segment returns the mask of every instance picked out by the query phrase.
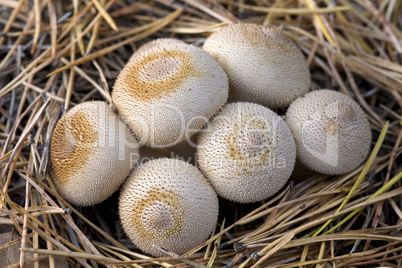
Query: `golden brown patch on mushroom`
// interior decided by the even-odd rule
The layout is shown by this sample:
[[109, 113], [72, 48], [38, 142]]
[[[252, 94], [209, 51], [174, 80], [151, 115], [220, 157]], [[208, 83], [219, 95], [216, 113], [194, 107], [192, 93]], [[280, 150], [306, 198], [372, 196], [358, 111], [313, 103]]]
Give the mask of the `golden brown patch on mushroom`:
[[292, 42], [278, 29], [270, 28], [269, 28], [262, 26], [260, 26], [260, 30], [267, 36], [271, 37], [271, 39], [263, 39], [262, 41], [268, 49], [272, 46], [276, 46], [279, 49], [284, 53], [292, 52], [291, 51]]
[[337, 125], [337, 123], [331, 121], [329, 122], [324, 125], [324, 129], [327, 134], [334, 136], [338, 134]]
[[60, 119], [56, 127], [52, 139], [57, 142], [51, 142], [51, 163], [54, 168], [54, 174], [58, 179], [60, 184], [68, 183], [71, 177], [78, 172], [84, 167], [86, 166], [86, 159], [93, 153], [93, 149], [98, 139], [98, 131], [95, 129], [93, 124], [85, 113], [85, 110], [81, 110], [71, 115], [68, 114]]
[[130, 215], [134, 225], [145, 239], [154, 239], [163, 232], [165, 237], [169, 237], [178, 234], [182, 231], [182, 220], [184, 216], [184, 211], [182, 197], [171, 190], [157, 189], [155, 188], [149, 191], [148, 190], [146, 197], [137, 201], [138, 206], [134, 208], [134, 213]]
[[203, 75], [200, 71], [194, 69], [194, 65], [192, 61], [192, 57], [188, 52], [177, 50], [171, 50], [154, 53], [144, 54], [138, 57], [129, 64], [121, 71], [119, 79], [116, 80], [115, 88], [123, 89], [123, 94], [127, 94], [137, 99], [148, 102], [155, 99], [159, 99], [178, 90], [180, 85], [190, 77], [194, 77]]
[[238, 102], [228, 104], [205, 126], [206, 131], [201, 132], [198, 138], [197, 149], [198, 162], [201, 169], [216, 191], [222, 197], [237, 202], [246, 203], [260, 201], [273, 195], [284, 186], [292, 172], [296, 156], [296, 147], [290, 130], [281, 117], [264, 106], [253, 103]]
[[266, 125], [263, 121], [253, 119], [249, 122], [242, 122], [234, 127], [227, 139], [228, 144], [229, 148], [229, 156], [235, 160], [237, 164], [244, 166], [253, 166], [258, 165], [262, 166], [266, 163], [268, 159], [269, 149], [269, 132]]

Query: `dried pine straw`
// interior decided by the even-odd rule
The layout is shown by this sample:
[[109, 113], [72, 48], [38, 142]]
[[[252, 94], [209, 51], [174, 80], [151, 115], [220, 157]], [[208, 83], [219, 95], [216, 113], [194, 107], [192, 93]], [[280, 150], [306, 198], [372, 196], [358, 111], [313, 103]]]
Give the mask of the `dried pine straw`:
[[[158, 266], [169, 267], [323, 267], [402, 267], [402, 209], [401, 161], [402, 51], [402, 3], [395, 0], [357, 1], [269, 0], [235, 1], [231, 0], [162, 0], [148, 1], [100, 0], [48, 1], [0, 0], [0, 196], [0, 235], [12, 232], [7, 241], [0, 236], [0, 266], [48, 265], [52, 267], [78, 266], [89, 267], [109, 266], [142, 267]], [[49, 141], [57, 119], [70, 107], [89, 99], [101, 99], [110, 102], [110, 92], [117, 74], [138, 46], [157, 37], [174, 37], [199, 45], [219, 26], [240, 22], [253, 22], [279, 28], [296, 43], [306, 56], [311, 70], [314, 88], [334, 88], [354, 98], [362, 106], [370, 121], [373, 135], [373, 150], [366, 163], [351, 173], [340, 176], [329, 176], [316, 174], [298, 175], [276, 196], [262, 203], [241, 205], [221, 200], [219, 225], [209, 240], [183, 256], [168, 252], [169, 257], [155, 258], [144, 255], [134, 247], [122, 231], [116, 211], [118, 193], [99, 205], [87, 208], [73, 207], [59, 196], [47, 172]], [[10, 259], [1, 258], [6, 250]]]

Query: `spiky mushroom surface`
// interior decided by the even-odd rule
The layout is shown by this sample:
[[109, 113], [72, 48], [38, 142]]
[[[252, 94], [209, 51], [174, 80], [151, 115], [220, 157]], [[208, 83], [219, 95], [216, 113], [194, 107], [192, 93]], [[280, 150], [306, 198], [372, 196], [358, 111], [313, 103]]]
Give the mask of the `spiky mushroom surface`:
[[258, 104], [240, 102], [227, 104], [200, 133], [197, 150], [200, 168], [220, 196], [230, 200], [244, 203], [260, 201], [273, 195], [284, 186], [291, 174], [295, 163], [296, 153], [295, 142], [287, 125], [279, 116], [269, 109]]
[[184, 140], [199, 131], [227, 100], [228, 94], [228, 82], [227, 75], [219, 64], [207, 53], [203, 50], [194, 46], [183, 43], [167, 42], [150, 48], [139, 55], [131, 58], [120, 73], [115, 83], [112, 95], [112, 99], [120, 114], [137, 135], [141, 144], [145, 144], [152, 147], [165, 147], [172, 146]]
[[50, 152], [51, 172], [54, 182], [60, 194], [73, 204], [84, 206], [94, 205], [103, 201], [115, 192], [128, 175], [131, 169], [130, 156], [138, 153], [138, 143], [130, 131], [105, 102], [97, 101], [80, 103], [71, 109], [58, 121], [51, 140]]
[[154, 256], [164, 255], [152, 245], [157, 245], [177, 254], [183, 254], [206, 240], [215, 227], [218, 214], [218, 197], [206, 179], [196, 167], [183, 161], [175, 159], [162, 158], [145, 163], [134, 172], [125, 184], [120, 196], [119, 207], [119, 214], [123, 228], [133, 243], [143, 251]]
[[310, 73], [307, 63], [303, 55], [296, 45], [283, 34], [280, 30], [260, 25], [248, 23], [241, 23], [222, 27], [208, 37], [202, 48], [213, 56], [223, 67], [228, 76], [230, 89], [229, 101], [237, 101], [252, 102], [261, 104], [272, 109], [285, 108], [295, 99], [301, 95], [309, 91], [311, 82]]
[[172, 38], [157, 38], [157, 39], [150, 41], [140, 46], [135, 52], [132, 56], [132, 57], [136, 57], [141, 54], [145, 51], [153, 47], [166, 44], [169, 43], [184, 43], [184, 42], [178, 39]]
[[286, 115], [286, 120], [295, 138], [298, 158], [303, 164], [315, 171], [326, 174], [343, 174], [351, 171], [363, 163], [369, 151], [371, 142], [371, 131], [369, 123], [361, 107], [352, 99], [346, 95], [333, 90], [324, 89], [311, 92], [293, 102], [289, 108]]

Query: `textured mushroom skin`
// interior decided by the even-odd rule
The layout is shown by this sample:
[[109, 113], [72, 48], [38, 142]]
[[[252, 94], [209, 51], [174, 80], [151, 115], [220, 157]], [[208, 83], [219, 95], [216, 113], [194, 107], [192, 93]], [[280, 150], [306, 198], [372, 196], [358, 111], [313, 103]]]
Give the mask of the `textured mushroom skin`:
[[120, 73], [115, 83], [112, 95], [113, 101], [118, 111], [138, 137], [141, 143], [153, 147], [163, 147], [172, 146], [184, 140], [197, 132], [222, 105], [227, 101], [228, 93], [228, 80], [226, 74], [220, 65], [207, 53], [201, 49], [184, 43], [167, 43], [162, 46], [155, 46], [148, 49], [136, 57], [132, 57]]
[[68, 111], [58, 122], [54, 131], [51, 142], [51, 173], [55, 184], [60, 194], [66, 199], [72, 203], [83, 206], [87, 206], [102, 202], [115, 192], [131, 171], [130, 154], [138, 154], [138, 143], [128, 129], [110, 109], [105, 102], [94, 101], [81, 103]]
[[223, 27], [218, 30], [209, 36], [203, 46], [203, 49], [213, 56], [223, 67], [227, 74], [229, 79], [229, 86], [230, 90], [229, 101], [237, 101], [252, 102], [261, 104], [272, 109], [285, 108], [295, 99], [301, 95], [307, 93], [310, 88], [310, 72], [304, 56], [294, 43], [290, 40], [279, 30], [255, 24], [242, 23]]
[[163, 254], [152, 245], [157, 245], [167, 249], [177, 254], [183, 254], [206, 240], [215, 227], [218, 214], [218, 199], [215, 192], [198, 169], [192, 165], [181, 160], [162, 158], [145, 163], [132, 174], [123, 187], [119, 202], [119, 214], [123, 228], [133, 243], [143, 251], [154, 256], [163, 256]]
[[351, 98], [339, 92], [331, 90], [325, 89], [311, 92], [293, 102], [287, 111], [286, 120], [293, 133], [296, 142], [298, 159], [305, 165], [315, 171], [326, 174], [343, 174], [351, 171], [360, 165], [364, 160], [369, 152], [371, 141], [371, 132], [369, 123], [361, 107]]
[[172, 38], [159, 38], [154, 40], [153, 40], [144, 44], [138, 48], [132, 56], [132, 57], [136, 57], [141, 54], [145, 52], [147, 50], [153, 47], [158, 46], [169, 43], [184, 43], [184, 42], [178, 39]]
[[285, 122], [276, 113], [258, 104], [239, 102], [226, 105], [211, 121], [200, 134], [197, 147], [198, 161], [201, 169], [219, 195], [230, 200], [244, 203], [260, 201], [271, 196], [283, 187], [290, 176], [294, 166], [296, 155], [295, 143], [290, 130]]

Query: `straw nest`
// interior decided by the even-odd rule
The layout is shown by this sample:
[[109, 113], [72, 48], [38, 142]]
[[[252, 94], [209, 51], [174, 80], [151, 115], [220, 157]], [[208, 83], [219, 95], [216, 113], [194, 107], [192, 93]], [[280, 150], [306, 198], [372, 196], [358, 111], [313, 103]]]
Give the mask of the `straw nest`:
[[[86, 1], [0, 0], [0, 213], [0, 266], [46, 265], [52, 267], [95, 267], [104, 266], [147, 267], [156, 266], [171, 267], [211, 266], [218, 267], [400, 267], [402, 256], [402, 211], [401, 159], [402, 53], [402, 7], [399, 1], [388, 0], [368, 1], [259, 0], [245, 1], [219, 0], [157, 0], [153, 1], [99, 0]], [[117, 216], [117, 193], [102, 204], [85, 208], [73, 206], [59, 196], [48, 172], [49, 140], [58, 118], [70, 107], [89, 99], [101, 99], [110, 102], [110, 90], [120, 70], [139, 45], [159, 37], [174, 37], [199, 46], [210, 33], [222, 26], [240, 21], [258, 23], [282, 29], [287, 36], [294, 41], [306, 56], [312, 74], [313, 88], [332, 88], [351, 96], [361, 105], [369, 119], [373, 136], [371, 155], [361, 167], [343, 176], [331, 176], [307, 173], [295, 176], [278, 194], [264, 202], [242, 205], [220, 200], [219, 224], [210, 239], [184, 255], [154, 258], [145, 255], [135, 248], [124, 234]]]

